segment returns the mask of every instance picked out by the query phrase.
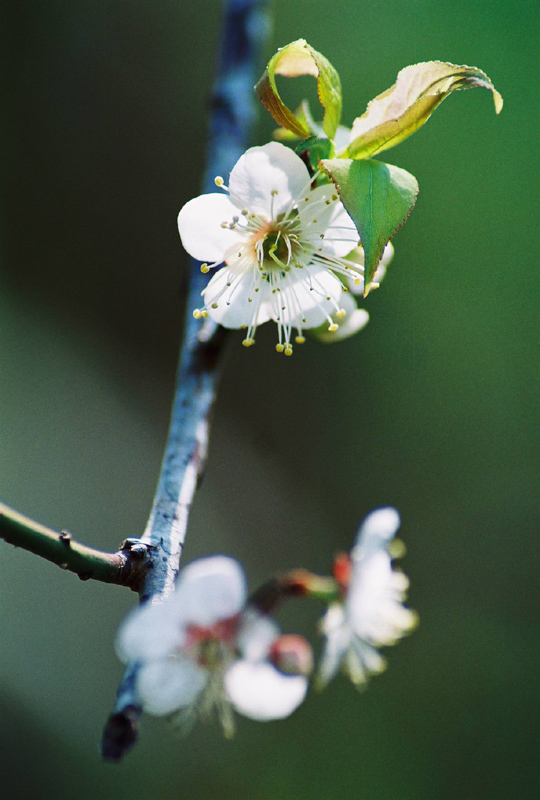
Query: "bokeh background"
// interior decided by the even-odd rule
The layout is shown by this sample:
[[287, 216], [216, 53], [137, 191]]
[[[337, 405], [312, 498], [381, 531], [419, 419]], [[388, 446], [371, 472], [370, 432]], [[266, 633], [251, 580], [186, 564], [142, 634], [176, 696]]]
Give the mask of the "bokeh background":
[[[345, 95], [344, 121], [348, 122], [409, 63], [436, 58], [483, 67], [506, 99], [500, 119], [484, 90], [452, 96], [419, 133], [383, 157], [417, 175], [421, 189], [416, 211], [395, 238], [396, 257], [382, 289], [368, 298], [371, 323], [361, 335], [340, 345], [307, 344], [288, 360], [274, 353], [274, 330], [266, 326], [249, 352], [232, 335], [216, 413], [207, 475], [193, 512], [184, 559], [222, 551], [243, 560], [253, 588], [276, 569], [302, 565], [324, 573], [335, 551], [349, 547], [361, 517], [374, 506], [391, 503], [401, 510], [413, 607], [421, 614], [420, 630], [389, 653], [390, 668], [360, 695], [343, 679], [309, 700], [290, 721], [265, 725], [240, 720], [234, 741], [223, 741], [217, 726], [198, 726], [187, 739], [175, 739], [164, 722], [145, 718], [139, 747], [120, 766], [101, 763], [97, 744], [121, 674], [112, 644], [116, 628], [136, 598], [127, 591], [77, 579], [22, 551], [0, 543], [0, 793], [3, 800], [169, 799], [216, 800], [458, 800], [525, 800], [540, 797], [538, 698], [539, 377], [538, 368], [540, 273], [538, 266], [538, 8], [532, 0], [381, 0], [377, 3], [275, 0], [268, 58], [276, 48], [302, 35], [340, 69]], [[143, 530], [152, 498], [168, 422], [183, 309], [186, 260], [174, 224], [178, 208], [199, 191], [206, 135], [205, 115], [221, 14], [218, 0], [77, 0], [2, 0], [1, 9], [3, 87], [0, 294], [0, 497], [20, 511], [105, 549]], [[284, 611], [282, 623], [292, 629], [314, 624], [318, 611], [299, 604]], [[253, 143], [267, 142], [274, 124], [261, 107]], [[293, 103], [301, 89], [286, 88]]]

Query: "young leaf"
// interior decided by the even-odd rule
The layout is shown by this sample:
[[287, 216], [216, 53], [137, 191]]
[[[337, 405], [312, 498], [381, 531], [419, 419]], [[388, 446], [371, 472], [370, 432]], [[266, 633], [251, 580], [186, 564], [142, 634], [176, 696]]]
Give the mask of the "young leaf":
[[[311, 113], [308, 100], [304, 99], [294, 113], [294, 116], [303, 127], [310, 131], [310, 135], [324, 135], [321, 124], [316, 123]], [[280, 141], [290, 142], [301, 138], [284, 127], [280, 127], [273, 132], [274, 138]]]
[[313, 75], [317, 80], [317, 88], [320, 101], [324, 109], [323, 126], [324, 132], [331, 140], [334, 136], [341, 117], [342, 100], [341, 85], [338, 73], [326, 58], [315, 50], [302, 38], [280, 49], [271, 59], [263, 75], [254, 89], [262, 103], [272, 115], [278, 124], [302, 138], [310, 136], [311, 132], [303, 121], [294, 115], [281, 99], [276, 87], [275, 76], [296, 77], [303, 75]]
[[486, 74], [476, 67], [460, 66], [445, 62], [433, 61], [409, 66], [400, 71], [395, 84], [370, 102], [365, 113], [354, 121], [350, 141], [346, 155], [356, 159], [366, 158], [394, 146], [409, 136], [424, 124], [438, 105], [454, 90], [482, 87], [492, 90], [496, 113], [500, 113], [503, 105], [502, 97], [496, 90]]
[[309, 164], [315, 173], [318, 169], [320, 160], [332, 158], [335, 154], [334, 144], [328, 139], [324, 138], [320, 138], [315, 135], [300, 142], [295, 148], [295, 152], [299, 155], [306, 152], [309, 160]]
[[321, 164], [335, 184], [344, 206], [356, 225], [365, 253], [364, 298], [368, 294], [385, 246], [392, 236], [405, 222], [415, 203], [418, 192], [418, 185], [415, 177], [403, 169], [375, 160], [356, 160], [338, 158], [321, 161]]

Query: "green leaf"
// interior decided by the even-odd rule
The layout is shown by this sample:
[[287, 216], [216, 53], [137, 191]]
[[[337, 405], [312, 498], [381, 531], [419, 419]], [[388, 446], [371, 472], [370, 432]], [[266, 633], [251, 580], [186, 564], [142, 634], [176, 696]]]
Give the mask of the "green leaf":
[[356, 160], [338, 158], [324, 161], [320, 163], [335, 184], [344, 206], [356, 225], [365, 254], [364, 297], [368, 294], [385, 246], [392, 236], [405, 222], [415, 203], [418, 192], [418, 185], [415, 177], [403, 169], [375, 160]]
[[478, 87], [486, 88], [492, 91], [496, 113], [500, 113], [504, 102], [485, 73], [476, 67], [460, 66], [445, 62], [433, 61], [409, 66], [400, 71], [395, 84], [370, 102], [365, 113], [354, 120], [351, 136], [351, 140], [345, 155], [357, 159], [366, 158], [394, 146], [412, 134], [425, 123], [438, 105], [453, 91]]
[[317, 80], [318, 96], [324, 109], [323, 126], [324, 131], [331, 140], [334, 136], [341, 117], [342, 100], [341, 85], [338, 73], [326, 58], [315, 50], [302, 38], [280, 49], [271, 59], [263, 75], [255, 87], [255, 91], [263, 104], [272, 115], [278, 124], [302, 138], [306, 138], [312, 133], [306, 120], [294, 115], [281, 99], [276, 87], [275, 76], [296, 77], [303, 75], [313, 75]]

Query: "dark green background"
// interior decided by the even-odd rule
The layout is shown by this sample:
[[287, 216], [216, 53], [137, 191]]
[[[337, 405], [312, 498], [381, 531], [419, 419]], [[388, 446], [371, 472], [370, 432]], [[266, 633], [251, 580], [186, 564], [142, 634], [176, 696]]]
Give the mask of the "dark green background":
[[[216, 727], [199, 726], [186, 740], [175, 740], [163, 722], [145, 718], [140, 745], [121, 767], [101, 764], [96, 746], [122, 670], [111, 647], [115, 629], [136, 598], [123, 589], [84, 583], [26, 553], [0, 545], [0, 793], [3, 800], [174, 799], [213, 800], [532, 800], [540, 795], [538, 760], [539, 307], [538, 228], [538, 8], [532, 0], [434, 0], [326, 3], [276, 0], [274, 28], [267, 53], [302, 35], [340, 70], [345, 92], [344, 120], [348, 122], [408, 64], [433, 58], [478, 65], [488, 73], [506, 100], [498, 119], [487, 91], [466, 92], [450, 98], [420, 132], [384, 157], [416, 175], [422, 188], [414, 214], [395, 238], [396, 257], [382, 289], [367, 300], [372, 322], [360, 336], [337, 346], [309, 343], [288, 360], [273, 352], [275, 331], [267, 324], [249, 352], [233, 334], [216, 414], [208, 473], [193, 512], [185, 558], [223, 551], [244, 561], [253, 587], [275, 569], [299, 565], [326, 572], [334, 552], [349, 546], [360, 518], [372, 507], [389, 502], [400, 508], [409, 553], [404, 565], [412, 580], [411, 603], [421, 616], [420, 630], [389, 653], [390, 668], [360, 695], [341, 677], [321, 696], [313, 695], [290, 721], [263, 725], [240, 719], [236, 739], [226, 743]], [[217, 42], [219, 2], [182, 0], [3, 0], [1, 10], [3, 86], [0, 299], [0, 497], [21, 511], [107, 549], [143, 529], [153, 493], [167, 426], [183, 307], [182, 275], [186, 265], [174, 223], [179, 207], [197, 192], [204, 160], [205, 112]], [[299, 605], [285, 612], [282, 622], [293, 629], [314, 623], [316, 611]], [[261, 108], [254, 144], [268, 140], [273, 124]]]

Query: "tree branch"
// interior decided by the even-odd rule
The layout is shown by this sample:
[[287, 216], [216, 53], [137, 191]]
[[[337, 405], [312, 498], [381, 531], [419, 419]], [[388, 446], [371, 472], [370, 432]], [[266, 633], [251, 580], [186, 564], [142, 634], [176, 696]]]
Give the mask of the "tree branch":
[[[191, 262], [187, 317], [169, 433], [160, 477], [150, 517], [142, 541], [153, 548], [152, 561], [153, 569], [148, 571], [141, 592], [141, 601], [159, 602], [172, 592], [177, 574], [192, 501], [206, 461], [209, 426], [220, 370], [220, 356], [225, 335], [224, 329], [210, 323], [201, 331], [200, 322], [191, 317], [191, 311], [200, 304], [200, 294], [207, 281], [200, 271], [200, 263]], [[215, 192], [214, 176], [227, 176], [247, 146], [253, 118], [253, 86], [256, 79], [261, 46], [267, 32], [266, 0], [225, 0], [222, 27], [221, 48], [211, 101], [207, 169], [202, 191]], [[115, 709], [106, 726], [102, 742], [102, 754], [105, 759], [117, 761], [135, 744], [141, 712], [136, 693], [137, 664], [129, 664], [126, 669], [117, 694]]]
[[112, 553], [100, 551], [86, 546], [72, 539], [71, 535], [66, 531], [58, 532], [28, 518], [0, 502], [0, 537], [8, 543], [34, 553], [64, 569], [76, 573], [81, 580], [95, 579], [102, 582], [128, 586], [135, 591], [140, 591], [142, 580], [147, 569], [148, 561], [147, 557], [148, 545], [137, 540], [127, 539], [117, 552]]

